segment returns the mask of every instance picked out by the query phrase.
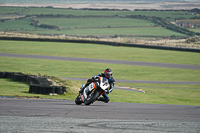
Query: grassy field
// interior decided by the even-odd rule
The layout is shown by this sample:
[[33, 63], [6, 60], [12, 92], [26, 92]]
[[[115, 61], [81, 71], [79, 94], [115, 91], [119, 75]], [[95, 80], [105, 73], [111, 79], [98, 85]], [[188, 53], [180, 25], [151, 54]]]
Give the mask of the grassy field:
[[[38, 25], [43, 24], [58, 26], [60, 28], [54, 30], [50, 29], [32, 26], [30, 21], [28, 21], [28, 18], [24, 19], [15, 20], [1, 23], [0, 31], [15, 31], [28, 33], [45, 34], [56, 34], [79, 35], [113, 35], [111, 36], [120, 35], [145, 36], [155, 36], [158, 38], [174, 36], [188, 36], [168, 29], [164, 27], [159, 27], [155, 28], [154, 26], [160, 26], [149, 20], [140, 19], [133, 19], [123, 18], [124, 16], [131, 15], [135, 15], [154, 16], [164, 18], [170, 21], [175, 21], [175, 19], [188, 19], [196, 15], [191, 15], [186, 11], [181, 12], [179, 11], [112, 11], [82, 10], [66, 9], [44, 8], [26, 8], [28, 9], [17, 7], [0, 7], [0, 11], [2, 11], [2, 14], [0, 14], [0, 18], [5, 18], [5, 13], [9, 13], [9, 16], [6, 17], [14, 19], [13, 15], [17, 15], [15, 16], [19, 18], [19, 14], [14, 13], [20, 13], [20, 15], [54, 15], [54, 17], [45, 17], [41, 18], [33, 17], [31, 18], [40, 22]], [[69, 18], [55, 17], [55, 16], [59, 15], [67, 15], [80, 16], [77, 18]], [[96, 18], [95, 16], [117, 16], [114, 18], [110, 18], [106, 17]], [[92, 16], [94, 17], [89, 18], [79, 17], [81, 16]], [[150, 38], [156, 38], [152, 37]]]
[[110, 67], [114, 72], [114, 77], [117, 79], [144, 80], [165, 81], [199, 81], [200, 79], [199, 75], [200, 73], [198, 70], [194, 70], [174, 69], [166, 68], [144, 67], [137, 66], [123, 65], [109, 64], [95, 63], [88, 63], [82, 62], [64, 61], [48, 60], [30, 59], [25, 59], [4, 57], [0, 57], [1, 61], [0, 62], [1, 64], [0, 69], [4, 71], [12, 71], [29, 73], [36, 74], [37, 76], [38, 73], [56, 76], [59, 77], [85, 78], [90, 78], [94, 75], [96, 75], [102, 72], [105, 68]]
[[[168, 17], [175, 18], [187, 18], [194, 17], [194, 15], [189, 15], [188, 11], [182, 11], [184, 12], [176, 11], [104, 11], [98, 10], [100, 11], [90, 10], [83, 10], [65, 9], [47, 8], [41, 8], [31, 7], [33, 8], [29, 8], [26, 12], [23, 13], [26, 15], [30, 15], [51, 14], [55, 15], [59, 14], [64, 15], [84, 16], [90, 15], [93, 16], [100, 16], [104, 15], [108, 16], [117, 15], [123, 16], [128, 15], [137, 15], [154, 16], [164, 18], [170, 18]], [[25, 7], [0, 7], [0, 12], [3, 13], [20, 13], [25, 10]]]
[[189, 18], [193, 16], [191, 15], [189, 15], [188, 11], [182, 11], [184, 12], [176, 11], [101, 11], [87, 10], [83, 10], [65, 9], [47, 8], [31, 8], [24, 13], [25, 14], [30, 15], [35, 14], [33, 15], [47, 14], [51, 14], [55, 15], [60, 14], [66, 15], [83, 16], [91, 15], [100, 16], [104, 15], [108, 16], [115, 15], [123, 16], [128, 15], [137, 15], [154, 16], [164, 18], [170, 17], [173, 18], [184, 17]]
[[56, 19], [52, 18], [38, 18], [39, 24], [57, 25], [58, 26], [61, 28], [69, 29], [72, 28], [78, 28], [101, 27], [99, 28], [103, 27], [108, 28], [108, 26], [113, 27], [134, 26], [142, 26], [140, 27], [147, 26], [154, 26], [155, 24], [149, 20], [134, 19], [126, 18], [103, 18], [105, 19], [99, 18], [60, 18], [59, 21], [59, 23]]
[[54, 25], [58, 26], [61, 30], [59, 30], [55, 29], [55, 30], [32, 26], [30, 22], [26, 19], [25, 19], [3, 23], [1, 23], [0, 31], [19, 31], [28, 33], [47, 34], [58, 34], [89, 35], [137, 35], [146, 36], [144, 35], [151, 36], [173, 36], [171, 35], [180, 36], [186, 36], [186, 35], [166, 29], [162, 27], [152, 27], [156, 24], [148, 20], [133, 19], [111, 18], [103, 18], [105, 19], [99, 18], [60, 18], [58, 22], [57, 19], [53, 18], [40, 18], [42, 19], [38, 19], [40, 24]]
[[93, 44], [70, 43], [45, 42], [41, 42], [21, 41], [7, 41], [1, 40], [0, 43], [0, 52], [3, 53], [27, 54], [31, 54], [56, 56], [77, 57], [88, 58], [109, 59], [118, 60], [139, 61], [149, 62], [170, 63], [179, 64], [183, 64], [200, 65], [200, 53], [186, 52], [174, 51], [166, 50], [144, 49], [140, 48], [120, 47], [109, 46]]
[[[43, 34], [47, 34], [51, 35], [56, 34], [60, 34], [77, 35], [83, 35], [88, 36], [86, 35], [103, 36], [109, 36], [122, 35], [126, 35], [141, 36], [144, 38], [143, 36], [155, 36], [158, 38], [162, 38], [163, 36], [167, 37], [172, 36], [186, 36], [186, 35], [171, 31], [164, 28], [146, 28], [142, 27], [144, 28], [103, 28], [83, 29], [79, 29], [61, 30], [62, 31], [56, 30], [43, 30], [45, 29], [39, 30], [24, 30], [20, 32], [28, 33]], [[137, 37], [132, 37], [132, 38], [136, 38]], [[153, 37], [148, 37], [151, 38]]]
[[25, 7], [0, 7], [0, 12], [1, 14], [10, 13], [8, 14], [15, 13], [20, 13], [26, 9]]
[[[36, 59], [31, 59], [8, 57], [0, 57], [0, 69], [1, 71], [30, 73], [36, 75], [39, 73], [43, 75], [46, 74], [52, 76], [61, 77], [84, 78], [89, 78], [102, 72], [105, 68], [109, 67], [113, 70], [115, 79], [145, 80], [162, 81], [200, 81], [200, 71], [196, 70], [190, 70], [166, 68], [147, 67], [111, 64], [93, 63], [66, 61], [48, 60]], [[105, 59], [115, 59], [139, 61], [167, 62], [181, 64], [199, 64], [199, 53], [183, 52], [159, 50], [136, 48], [117, 47], [88, 44], [66, 43], [44, 42], [9, 41], [0, 41], [0, 53], [7, 53], [30, 54], [41, 55], [62, 56], [79, 57]], [[147, 94], [115, 89], [113, 93], [110, 94], [111, 102], [127, 102], [144, 103], [167, 104], [196, 105], [200, 105], [200, 101], [199, 97], [200, 91], [200, 85], [180, 85], [160, 84], [116, 83], [116, 85], [125, 86], [132, 86], [135, 88], [146, 90]], [[59, 96], [55, 96], [32, 94], [27, 93], [28, 91], [28, 85], [21, 83], [13, 82], [8, 79], [0, 79], [0, 95], [37, 97], [44, 98], [50, 98], [74, 100], [78, 92], [80, 85], [85, 81], [75, 82], [73, 87], [76, 93], [69, 93]]]
[[[30, 25], [30, 22], [27, 21], [29, 20], [21, 19], [23, 20], [12, 21], [4, 23], [1, 23], [1, 25], [0, 30], [3, 31], [22, 31], [26, 32], [32, 30], [30, 31], [35, 30], [35, 29], [36, 28]], [[40, 28], [43, 30], [45, 29]], [[39, 27], [38, 30], [40, 29]]]
[[195, 32], [200, 32], [200, 28], [196, 29], [190, 29], [192, 28], [188, 29]]

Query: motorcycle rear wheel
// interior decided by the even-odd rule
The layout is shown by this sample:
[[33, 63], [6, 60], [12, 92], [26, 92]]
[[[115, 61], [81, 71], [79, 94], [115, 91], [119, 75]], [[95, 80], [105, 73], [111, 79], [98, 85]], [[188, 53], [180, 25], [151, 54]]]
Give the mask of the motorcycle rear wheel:
[[85, 103], [84, 101], [85, 105], [89, 105], [96, 101], [99, 96], [100, 92], [97, 90], [93, 92], [92, 92], [85, 101]]

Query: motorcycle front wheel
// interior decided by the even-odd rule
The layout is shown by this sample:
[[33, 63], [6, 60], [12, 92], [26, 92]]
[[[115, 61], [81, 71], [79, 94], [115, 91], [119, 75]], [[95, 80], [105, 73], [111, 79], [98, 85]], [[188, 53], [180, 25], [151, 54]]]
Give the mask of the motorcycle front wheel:
[[89, 105], [93, 103], [93, 101], [94, 103], [96, 99], [97, 101], [98, 96], [99, 98], [100, 93], [97, 89], [96, 91], [92, 92], [88, 95], [88, 97], [85, 101], [85, 105]]
[[81, 105], [82, 103], [82, 101], [80, 96], [79, 94], [75, 100], [75, 102], [77, 105]]

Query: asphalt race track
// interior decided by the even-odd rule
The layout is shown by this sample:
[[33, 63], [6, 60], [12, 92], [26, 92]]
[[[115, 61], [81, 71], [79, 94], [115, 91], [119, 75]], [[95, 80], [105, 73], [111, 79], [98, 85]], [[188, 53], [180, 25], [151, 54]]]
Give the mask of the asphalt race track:
[[8, 57], [12, 57], [27, 58], [42, 59], [57, 60], [74, 61], [87, 62], [100, 63], [117, 64], [131, 65], [142, 66], [159, 67], [171, 68], [186, 69], [200, 70], [200, 66], [198, 65], [192, 65], [178, 64], [162, 63], [146, 62], [132, 61], [116, 60], [99, 59], [85, 58], [68, 57], [52, 56], [36, 55], [30, 55], [20, 54], [16, 54], [0, 53], [0, 56]]
[[[97, 102], [89, 106], [77, 105], [73, 101], [65, 100], [43, 99], [35, 99], [13, 98], [0, 96], [0, 133], [17, 132], [21, 133], [52, 132], [59, 133], [57, 132], [66, 133], [93, 133], [97, 132], [104, 133], [124, 133], [128, 132], [133, 133], [163, 133], [167, 132], [188, 133], [200, 133], [200, 106], [178, 105], [145, 104], [139, 103], [117, 103], [111, 102], [107, 103]], [[91, 62], [100, 63], [120, 64], [144, 66], [161, 67], [187, 69], [200, 70], [200, 66], [196, 65], [185, 65], [161, 63], [122, 61], [112, 60], [90, 59], [82, 58], [62, 57], [50, 56], [30, 55], [10, 54], [0, 53], [0, 56], [9, 57], [29, 58], [44, 59]], [[187, 82], [187, 84], [199, 84], [199, 82]], [[178, 84], [181, 82], [169, 82], [167, 83]], [[142, 83], [146, 81], [138, 81]], [[135, 82], [130, 80], [129, 82]], [[166, 83], [161, 81], [160, 83]]]
[[103, 133], [107, 132], [114, 133], [130, 132], [141, 133], [147, 132], [149, 133], [158, 132], [156, 133], [165, 132], [173, 132], [196, 133], [200, 132], [200, 106], [174, 105], [157, 105], [151, 104], [129, 103], [116, 103], [112, 102], [108, 103], [96, 102], [90, 106], [80, 105], [76, 105], [74, 101], [64, 100], [38, 99], [31, 99], [9, 98], [0, 98], [0, 133], [15, 132], [57, 132], [64, 132], [68, 133], [87, 132], [91, 133], [98, 132]]

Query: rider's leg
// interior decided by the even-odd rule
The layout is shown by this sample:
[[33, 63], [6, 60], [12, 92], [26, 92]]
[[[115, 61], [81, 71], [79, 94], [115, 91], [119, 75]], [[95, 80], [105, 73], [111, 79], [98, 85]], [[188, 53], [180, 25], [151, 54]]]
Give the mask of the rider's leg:
[[81, 87], [79, 93], [83, 94], [84, 89], [91, 83], [90, 80], [91, 79], [88, 79], [85, 85], [86, 86]]
[[107, 93], [105, 91], [103, 94], [103, 97], [101, 97], [97, 100], [102, 101], [104, 101], [102, 102], [108, 103], [110, 99]]

